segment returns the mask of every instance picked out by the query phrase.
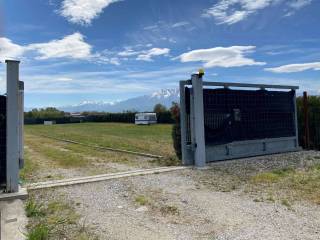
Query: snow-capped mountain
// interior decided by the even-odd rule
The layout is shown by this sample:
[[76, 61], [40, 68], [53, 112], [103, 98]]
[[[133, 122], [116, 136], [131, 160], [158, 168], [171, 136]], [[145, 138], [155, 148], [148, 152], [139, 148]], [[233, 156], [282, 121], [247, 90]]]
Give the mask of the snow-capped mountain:
[[172, 102], [179, 102], [179, 89], [162, 89], [162, 90], [155, 92], [151, 94], [128, 99], [123, 101], [109, 102], [103, 102], [85, 101], [79, 104], [70, 106], [58, 107], [60, 110], [68, 112], [79, 112], [90, 111], [109, 112], [113, 112], [134, 111], [152, 111], [154, 106], [159, 103], [166, 106], [168, 109], [172, 104]]

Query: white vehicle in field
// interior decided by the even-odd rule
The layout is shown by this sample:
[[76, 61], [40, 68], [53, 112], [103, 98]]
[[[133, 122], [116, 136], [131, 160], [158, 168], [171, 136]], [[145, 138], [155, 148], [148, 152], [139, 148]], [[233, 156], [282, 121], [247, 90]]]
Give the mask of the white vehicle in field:
[[156, 113], [136, 113], [135, 116], [135, 124], [138, 125], [145, 125], [156, 124], [157, 122], [157, 118]]
[[44, 125], [53, 125], [57, 123], [54, 121], [44, 121]]

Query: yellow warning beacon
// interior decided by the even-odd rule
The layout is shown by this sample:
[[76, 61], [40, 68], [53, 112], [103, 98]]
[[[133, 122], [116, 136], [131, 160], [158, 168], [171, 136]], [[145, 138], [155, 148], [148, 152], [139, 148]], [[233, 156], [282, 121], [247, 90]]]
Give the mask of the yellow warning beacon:
[[205, 74], [204, 69], [201, 68], [201, 70], [200, 68], [198, 72], [199, 76], [200, 77], [201, 77]]

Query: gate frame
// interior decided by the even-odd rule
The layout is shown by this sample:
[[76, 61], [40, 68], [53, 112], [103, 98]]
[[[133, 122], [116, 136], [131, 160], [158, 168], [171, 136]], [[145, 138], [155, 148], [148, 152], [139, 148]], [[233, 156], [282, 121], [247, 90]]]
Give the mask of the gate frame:
[[[227, 144], [224, 144], [227, 149], [232, 143], [241, 145], [245, 143], [250, 144], [254, 143], [263, 144], [264, 148], [266, 144], [274, 142], [278, 140], [281, 141], [294, 141], [293, 146], [282, 151], [266, 151], [260, 154], [253, 154], [246, 156], [231, 156], [227, 158], [216, 160], [223, 160], [235, 158], [253, 156], [300, 150], [298, 139], [298, 126], [296, 100], [296, 90], [300, 88], [298, 86], [278, 85], [261, 84], [239, 83], [215, 82], [207, 82], [202, 79], [203, 74], [198, 73], [191, 75], [191, 79], [189, 80], [180, 81], [180, 113], [181, 135], [181, 143], [182, 161], [183, 165], [194, 165], [200, 168], [205, 167], [207, 162], [207, 147], [205, 143], [204, 116], [203, 93], [203, 86], [209, 86], [222, 87], [227, 88], [231, 87], [250, 88], [257, 88], [262, 90], [269, 89], [288, 89], [294, 91], [293, 98], [294, 108], [295, 136], [291, 137], [275, 138], [260, 139], [235, 142], [231, 142]], [[191, 143], [189, 146], [187, 143], [187, 132], [185, 86], [192, 86], [190, 97], [190, 121]]]
[[24, 141], [23, 137], [24, 113], [24, 82], [19, 81], [19, 67], [20, 61], [14, 60], [5, 60], [7, 67], [6, 71], [7, 83], [7, 96], [6, 103], [7, 107], [6, 118], [6, 189], [5, 189], [7, 193], [14, 193], [19, 191], [19, 169], [23, 168], [24, 162], [23, 158], [24, 152]]

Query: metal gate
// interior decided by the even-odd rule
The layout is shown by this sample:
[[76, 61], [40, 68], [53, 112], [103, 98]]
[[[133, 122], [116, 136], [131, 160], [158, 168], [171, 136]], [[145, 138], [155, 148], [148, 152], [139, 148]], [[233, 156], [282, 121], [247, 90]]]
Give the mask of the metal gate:
[[[192, 76], [192, 80], [180, 82], [182, 145], [182, 150], [183, 160], [185, 164], [194, 164], [203, 166], [206, 162], [259, 155], [298, 150], [297, 123], [295, 97], [295, 90], [299, 87], [291, 86], [265, 85], [254, 84], [202, 82], [202, 77], [196, 74]], [[199, 149], [204, 153], [198, 153], [201, 162], [197, 164], [196, 160]], [[231, 87], [242, 88], [247, 89], [231, 89]], [[276, 91], [270, 91], [266, 89], [279, 89]]]
[[0, 96], [0, 186], [1, 186], [5, 185], [6, 181], [6, 146], [7, 148], [6, 139], [6, 96]]

